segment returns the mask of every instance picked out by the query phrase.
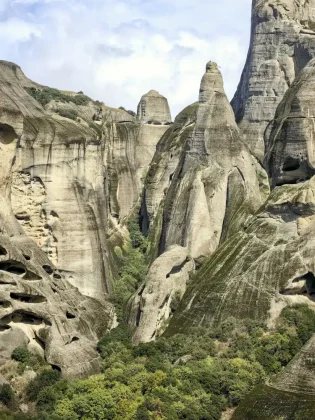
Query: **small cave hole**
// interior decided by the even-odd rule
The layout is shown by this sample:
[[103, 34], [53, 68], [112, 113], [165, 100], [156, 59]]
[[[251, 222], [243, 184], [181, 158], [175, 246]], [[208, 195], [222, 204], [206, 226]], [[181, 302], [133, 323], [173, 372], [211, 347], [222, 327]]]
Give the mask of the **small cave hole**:
[[174, 174], [175, 173], [172, 173], [169, 178], [170, 183], [171, 182], [173, 178]]
[[54, 273], [53, 272], [54, 270], [48, 265], [43, 265], [43, 267], [42, 267], [46, 272], [46, 273], [50, 275]]
[[0, 124], [0, 143], [7, 145], [8, 144], [12, 143], [17, 136], [14, 129], [10, 125], [4, 124]]
[[298, 170], [300, 167], [300, 163], [298, 159], [290, 157], [287, 157], [283, 165], [282, 170], [285, 172], [289, 172]]
[[60, 274], [56, 273], [54, 273], [53, 276], [54, 279], [61, 280], [62, 278]]
[[7, 255], [7, 251], [4, 247], [0, 246], [0, 256], [4, 256]]
[[75, 319], [76, 317], [76, 316], [68, 311], [67, 310], [66, 315], [67, 319]]
[[23, 257], [28, 261], [32, 260], [31, 259], [31, 257], [29, 255], [25, 254], [23, 254]]
[[23, 303], [37, 303], [35, 304], [43, 303], [47, 302], [47, 299], [43, 296], [37, 295], [33, 295], [22, 293], [15, 293], [11, 292], [10, 295], [10, 297], [14, 300], [16, 300]]
[[9, 330], [12, 328], [8, 325], [0, 325], [0, 332], [4, 332]]
[[5, 271], [11, 274], [16, 274], [14, 275], [22, 276], [26, 274], [26, 270], [25, 266], [21, 263], [12, 261], [7, 261], [3, 262], [0, 262], [0, 269], [1, 271]]
[[70, 343], [74, 342], [79, 341], [79, 338], [75, 336], [76, 337], [73, 337]]

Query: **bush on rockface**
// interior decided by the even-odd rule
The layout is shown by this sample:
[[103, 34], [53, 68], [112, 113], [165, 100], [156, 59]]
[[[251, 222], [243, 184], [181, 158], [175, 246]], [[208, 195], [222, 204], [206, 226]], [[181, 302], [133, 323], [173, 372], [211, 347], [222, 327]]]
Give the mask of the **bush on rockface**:
[[87, 105], [91, 100], [89, 97], [83, 94], [72, 95], [68, 95], [63, 93], [57, 89], [46, 87], [41, 89], [39, 88], [32, 87], [30, 88], [26, 88], [26, 91], [36, 100], [43, 106], [47, 105], [51, 101], [53, 100], [65, 103], [71, 102], [77, 105]]
[[31, 357], [31, 354], [27, 348], [28, 347], [18, 347], [13, 350], [11, 357], [14, 360], [23, 363], [25, 363], [29, 361]]
[[9, 384], [2, 384], [4, 385], [0, 386], [0, 402], [6, 406], [10, 408], [12, 408], [14, 405], [15, 401], [15, 397], [14, 392], [12, 388]]
[[120, 253], [116, 252], [120, 259], [121, 266], [119, 272], [119, 279], [117, 279], [114, 285], [114, 292], [112, 300], [115, 306], [118, 321], [123, 321], [123, 310], [124, 306], [128, 300], [138, 288], [139, 286], [144, 280], [148, 270], [148, 267], [145, 259], [145, 255], [147, 247], [147, 239], [142, 235], [137, 218], [133, 218], [128, 224], [128, 228], [130, 235], [130, 244], [128, 244], [124, 252]]
[[78, 115], [77, 111], [70, 109], [59, 109], [57, 113], [61, 116], [75, 121], [77, 119]]

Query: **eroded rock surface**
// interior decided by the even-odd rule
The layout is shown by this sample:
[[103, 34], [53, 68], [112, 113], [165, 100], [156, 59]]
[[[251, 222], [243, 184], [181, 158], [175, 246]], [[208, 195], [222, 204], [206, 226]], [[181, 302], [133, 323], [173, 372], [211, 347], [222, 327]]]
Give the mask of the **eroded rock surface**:
[[[11, 63], [0, 62], [1, 115], [0, 122], [0, 145], [2, 149], [2, 170], [10, 175], [10, 182], [4, 181], [9, 194], [10, 190], [12, 207], [16, 217], [26, 233], [49, 257], [66, 278], [84, 294], [101, 298], [111, 293], [112, 283], [117, 275], [117, 260], [114, 250], [117, 245], [123, 247], [128, 237], [126, 224], [138, 205], [141, 198], [144, 178], [158, 141], [169, 126], [141, 123], [124, 110], [110, 108], [99, 102], [88, 100], [78, 105], [79, 101], [51, 100], [43, 106], [31, 96], [32, 91], [45, 92], [45, 87], [38, 85], [26, 78], [19, 67]], [[156, 98], [149, 95], [148, 110], [152, 113], [156, 107], [161, 123], [170, 123], [171, 119], [166, 98], [160, 96]], [[68, 96], [75, 98], [77, 94], [67, 92]], [[161, 98], [165, 108], [159, 102]]]
[[[160, 306], [169, 296], [171, 291], [164, 287], [163, 260], [172, 249], [175, 268], [176, 252], [184, 249], [192, 260], [199, 262], [208, 257], [231, 235], [240, 229], [249, 216], [258, 209], [269, 190], [266, 180], [266, 175], [244, 145], [231, 108], [224, 91], [221, 73], [215, 63], [209, 62], [201, 82], [199, 102], [186, 109], [179, 115], [174, 124], [160, 141], [148, 174], [148, 178], [145, 186], [144, 209], [143, 215], [147, 217], [152, 241], [152, 255], [161, 255], [154, 263], [148, 277], [148, 282], [142, 293], [142, 299], [136, 296], [135, 299], [143, 315], [135, 335], [136, 341], [144, 341], [159, 333], [148, 326], [157, 325], [156, 316], [151, 309], [152, 301], [159, 301]], [[134, 314], [130, 323], [135, 324]], [[158, 275], [160, 265], [161, 277]]]
[[315, 59], [313, 59], [302, 71], [286, 94], [278, 109], [274, 120], [271, 126], [271, 133], [267, 145], [265, 162], [268, 169], [269, 175], [272, 180], [273, 186], [302, 182], [309, 179], [315, 175], [315, 153], [314, 155], [315, 144], [314, 140], [315, 134], [314, 120], [315, 116], [315, 102], [313, 93], [315, 88]]
[[276, 109], [285, 93], [301, 70], [314, 55], [315, 51], [315, 0], [253, 0], [252, 11], [252, 25], [250, 46], [247, 59], [238, 89], [232, 102], [237, 121], [251, 150], [262, 162], [264, 158], [264, 134], [269, 123], [274, 117]]
[[272, 322], [286, 305], [307, 304], [315, 308], [314, 300], [315, 272], [313, 253], [315, 242], [315, 197], [314, 193], [315, 177], [309, 181], [302, 184], [277, 187], [259, 212], [237, 233], [224, 243], [194, 277], [194, 282], [190, 284], [179, 309], [174, 315], [167, 332], [169, 334], [179, 331], [183, 332], [194, 326], [215, 324], [232, 315], [241, 319], [247, 318], [264, 320]]

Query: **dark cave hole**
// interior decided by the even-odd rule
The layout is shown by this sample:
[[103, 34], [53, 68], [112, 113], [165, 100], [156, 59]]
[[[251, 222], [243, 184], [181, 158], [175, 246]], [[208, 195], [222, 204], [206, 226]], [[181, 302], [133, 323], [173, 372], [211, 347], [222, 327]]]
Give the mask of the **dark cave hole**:
[[75, 336], [76, 337], [73, 337], [70, 343], [74, 342], [79, 341], [79, 338]]
[[8, 144], [12, 143], [17, 136], [14, 130], [10, 125], [4, 124], [0, 124], [0, 143], [7, 145]]
[[6, 325], [0, 325], [0, 332], [4, 332], [9, 330], [12, 328], [10, 326]]
[[54, 273], [53, 278], [58, 280], [62, 280], [60, 279], [62, 278], [60, 274], [56, 273]]
[[300, 167], [300, 163], [298, 159], [291, 157], [287, 157], [283, 165], [282, 170], [286, 172], [298, 170]]
[[1, 323], [7, 324], [11, 322], [17, 323], [21, 323], [29, 325], [40, 325], [44, 323], [45, 325], [50, 326], [52, 325], [51, 322], [46, 319], [42, 318], [31, 312], [24, 311], [20, 310], [18, 310], [6, 316], [0, 320]]
[[4, 247], [0, 246], [0, 256], [4, 256], [7, 255], [7, 251]]
[[9, 273], [14, 274], [20, 276], [22, 276], [26, 274], [26, 268], [22, 263], [11, 261], [7, 261], [3, 262], [0, 262], [0, 270], [5, 271]]
[[23, 257], [28, 261], [32, 260], [31, 259], [31, 257], [29, 255], [23, 254]]
[[67, 319], [75, 319], [76, 317], [76, 316], [68, 311], [67, 310], [66, 315]]
[[185, 265], [188, 261], [189, 263], [189, 258], [187, 257], [185, 261], [181, 264], [177, 266], [174, 266], [171, 271], [167, 274], [166, 278], [170, 278], [171, 275], [180, 273], [182, 269]]
[[43, 265], [43, 267], [42, 267], [46, 272], [46, 273], [50, 275], [54, 273], [53, 272], [54, 270], [48, 265]]
[[47, 299], [43, 296], [38, 295], [34, 295], [19, 293], [15, 293], [11, 292], [10, 295], [11, 298], [18, 301], [25, 303], [37, 303], [35, 304], [47, 302]]

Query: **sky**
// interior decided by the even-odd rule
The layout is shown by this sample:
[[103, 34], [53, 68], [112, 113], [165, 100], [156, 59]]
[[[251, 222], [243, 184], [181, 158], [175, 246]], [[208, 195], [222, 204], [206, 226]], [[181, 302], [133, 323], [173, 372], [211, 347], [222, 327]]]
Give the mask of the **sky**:
[[217, 61], [223, 74], [226, 92], [231, 100], [236, 89], [246, 57], [249, 43], [251, 0], [0, 0], [0, 59], [11, 61], [21, 66], [27, 77], [39, 83], [64, 90], [82, 91], [94, 99], [102, 101], [107, 105], [135, 110], [142, 95], [154, 88], [168, 98], [173, 117], [185, 107], [198, 99], [200, 81], [208, 61]]

